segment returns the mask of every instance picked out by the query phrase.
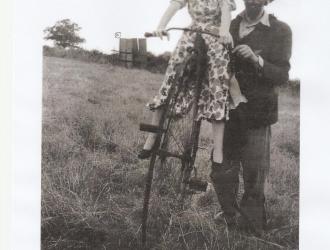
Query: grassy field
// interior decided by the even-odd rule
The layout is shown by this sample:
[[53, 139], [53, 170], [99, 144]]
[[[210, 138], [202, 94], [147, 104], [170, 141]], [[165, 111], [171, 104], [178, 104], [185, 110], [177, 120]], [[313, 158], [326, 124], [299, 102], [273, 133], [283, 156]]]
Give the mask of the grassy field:
[[[137, 160], [136, 154], [144, 141], [145, 135], [138, 130], [139, 122], [148, 120], [150, 114], [144, 108], [145, 103], [158, 89], [163, 76], [145, 71], [51, 57], [44, 57], [43, 82], [42, 180], [42, 249], [140, 249], [140, 232], [142, 200], [144, 187], [144, 178], [149, 162]], [[210, 192], [206, 197], [196, 198], [190, 207], [183, 211], [176, 209], [171, 194], [152, 197], [148, 240], [150, 249], [280, 249], [298, 249], [299, 187], [299, 97], [290, 94], [288, 90], [281, 90], [279, 122], [272, 127], [271, 169], [266, 191], [268, 208], [271, 226], [262, 239], [253, 238], [238, 234], [227, 234], [224, 226], [215, 224], [212, 218], [219, 208], [214, 193]], [[210, 166], [208, 150], [204, 150], [199, 157], [198, 163], [203, 175], [207, 179]], [[209, 142], [210, 129], [207, 123], [203, 125], [202, 136], [203, 141]], [[206, 143], [209, 149], [211, 145]]]

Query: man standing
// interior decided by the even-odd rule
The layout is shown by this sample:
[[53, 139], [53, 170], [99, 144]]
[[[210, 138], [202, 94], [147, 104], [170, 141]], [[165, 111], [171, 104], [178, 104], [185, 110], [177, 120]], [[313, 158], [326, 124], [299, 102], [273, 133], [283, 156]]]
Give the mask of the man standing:
[[[230, 120], [226, 123], [224, 143], [225, 159], [226, 164], [222, 167], [212, 169], [211, 177], [223, 211], [224, 218], [229, 228], [241, 227], [257, 234], [261, 233], [266, 225], [266, 219], [264, 186], [270, 163], [270, 149], [271, 125], [277, 122], [278, 116], [278, 100], [277, 87], [287, 83], [290, 66], [289, 60], [291, 56], [292, 38], [291, 30], [288, 25], [280, 21], [275, 17], [266, 13], [264, 6], [268, 4], [269, 0], [244, 0], [246, 9], [231, 22], [231, 32], [235, 45], [233, 52], [235, 56], [235, 65], [236, 76], [243, 94], [248, 100], [247, 104], [242, 104], [230, 113]], [[243, 168], [244, 194], [240, 205], [237, 204], [236, 198], [238, 183], [239, 162]]]

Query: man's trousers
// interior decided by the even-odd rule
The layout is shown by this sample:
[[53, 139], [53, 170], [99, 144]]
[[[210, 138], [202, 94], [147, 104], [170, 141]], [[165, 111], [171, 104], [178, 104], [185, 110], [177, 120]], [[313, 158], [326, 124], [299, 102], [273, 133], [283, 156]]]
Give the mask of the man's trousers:
[[236, 214], [237, 201], [236, 198], [238, 188], [239, 180], [238, 176], [239, 172], [240, 162], [243, 170], [244, 192], [240, 205], [241, 210], [248, 219], [243, 221], [248, 224], [254, 224], [245, 226], [252, 226], [258, 230], [264, 229], [266, 222], [265, 197], [264, 190], [266, 178], [268, 174], [270, 165], [270, 146], [271, 130], [270, 126], [264, 126], [256, 128], [252, 128], [248, 129], [244, 123], [241, 114], [232, 112], [231, 118], [226, 124], [224, 141], [225, 165], [223, 168], [212, 168], [210, 176], [213, 182], [221, 206], [224, 212], [225, 216], [230, 217]]

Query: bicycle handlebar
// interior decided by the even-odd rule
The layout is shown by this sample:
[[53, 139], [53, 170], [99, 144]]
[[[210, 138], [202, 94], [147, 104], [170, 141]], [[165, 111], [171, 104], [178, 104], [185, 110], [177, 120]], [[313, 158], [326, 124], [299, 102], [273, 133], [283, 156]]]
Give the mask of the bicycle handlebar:
[[[189, 31], [202, 34], [207, 34], [212, 36], [217, 37], [219, 38], [220, 36], [207, 31], [198, 30], [186, 28], [182, 28], [175, 27], [167, 29], [162, 33], [164, 36], [167, 35], [167, 32], [173, 30]], [[147, 38], [150, 37], [154, 37], [158, 36], [154, 33], [147, 32], [143, 35]]]
[[[144, 35], [144, 37], [148, 38], [150, 37], [154, 37], [158, 36], [154, 33], [146, 32]], [[165, 32], [162, 33], [165, 37], [166, 33]]]

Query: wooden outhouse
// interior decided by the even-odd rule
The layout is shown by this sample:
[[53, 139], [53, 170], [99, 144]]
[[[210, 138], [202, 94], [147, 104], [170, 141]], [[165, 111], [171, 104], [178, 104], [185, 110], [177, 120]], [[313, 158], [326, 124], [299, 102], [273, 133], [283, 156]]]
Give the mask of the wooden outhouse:
[[138, 66], [145, 63], [146, 61], [147, 48], [146, 39], [144, 38], [134, 38], [130, 39], [122, 38], [120, 39], [119, 50], [119, 56], [120, 60], [124, 63], [126, 67], [130, 68], [134, 66]]

